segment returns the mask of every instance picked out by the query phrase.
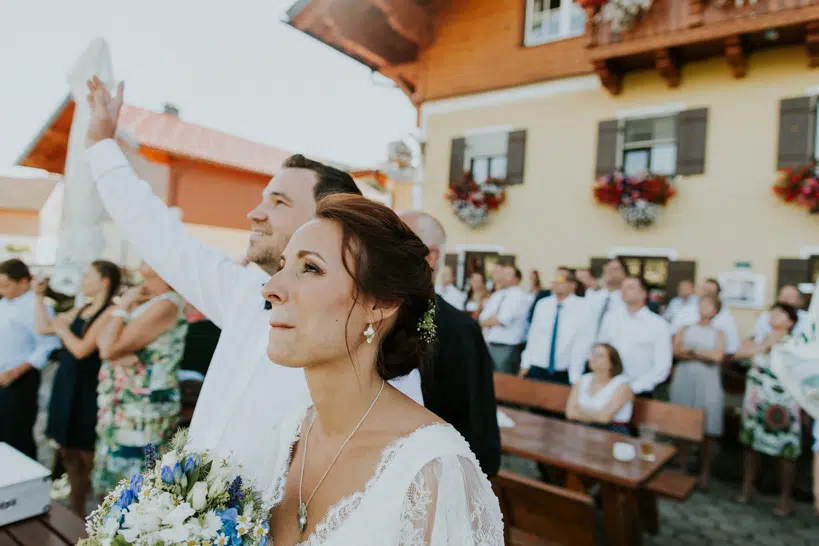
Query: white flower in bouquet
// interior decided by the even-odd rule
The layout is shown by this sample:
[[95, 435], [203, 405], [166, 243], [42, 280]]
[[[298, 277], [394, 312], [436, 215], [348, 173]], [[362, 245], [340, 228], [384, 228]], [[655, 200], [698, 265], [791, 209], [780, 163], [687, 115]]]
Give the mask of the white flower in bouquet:
[[214, 461], [204, 452], [196, 452], [187, 448], [187, 436], [181, 432], [173, 441], [168, 452], [158, 462], [151, 446], [146, 450], [146, 471], [120, 483], [103, 501], [87, 520], [88, 538], [79, 542], [78, 546], [210, 546], [221, 544], [235, 546], [266, 546], [267, 539], [269, 507], [258, 490], [245, 484], [239, 472], [226, 461]]

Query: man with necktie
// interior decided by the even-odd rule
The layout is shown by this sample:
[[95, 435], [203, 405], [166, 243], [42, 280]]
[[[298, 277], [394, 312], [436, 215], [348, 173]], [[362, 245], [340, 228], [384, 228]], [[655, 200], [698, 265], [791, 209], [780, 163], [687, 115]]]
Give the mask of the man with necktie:
[[526, 348], [522, 355], [520, 376], [538, 380], [567, 385], [576, 381], [582, 374], [585, 363], [585, 355], [578, 344], [581, 339], [580, 334], [586, 312], [584, 299], [575, 295], [576, 280], [569, 268], [559, 267], [552, 285], [552, 295], [539, 301], [535, 307]]

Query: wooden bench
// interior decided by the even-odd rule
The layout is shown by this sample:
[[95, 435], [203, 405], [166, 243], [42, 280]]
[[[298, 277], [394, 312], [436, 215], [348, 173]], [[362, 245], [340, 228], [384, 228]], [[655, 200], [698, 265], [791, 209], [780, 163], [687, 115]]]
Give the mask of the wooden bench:
[[[669, 403], [641, 398], [635, 398], [631, 424], [635, 427], [642, 425], [652, 425], [658, 434], [674, 439], [700, 444], [704, 438], [704, 422], [705, 416], [703, 410]], [[555, 413], [564, 414], [571, 390], [568, 386], [520, 378], [510, 374], [494, 373], [494, 381], [496, 398], [499, 403], [527, 406]], [[696, 478], [672, 471], [662, 471], [645, 485], [650, 493], [677, 500], [685, 500], [696, 487]]]
[[63, 506], [55, 503], [48, 514], [35, 518], [19, 522], [0, 528], [0, 546], [63, 546], [74, 545], [81, 539], [86, 537], [85, 524], [83, 520]]
[[587, 546], [595, 546], [595, 507], [592, 499], [588, 495], [549, 485], [507, 471], [500, 471], [492, 481], [494, 490], [498, 498], [504, 520], [505, 544], [509, 546], [544, 546], [548, 545]]

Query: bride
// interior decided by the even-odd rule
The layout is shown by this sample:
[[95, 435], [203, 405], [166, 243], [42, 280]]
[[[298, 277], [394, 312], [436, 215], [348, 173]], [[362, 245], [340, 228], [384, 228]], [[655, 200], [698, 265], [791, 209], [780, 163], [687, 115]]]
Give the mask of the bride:
[[389, 380], [407, 374], [421, 364], [434, 338], [434, 289], [427, 248], [389, 208], [354, 195], [333, 195], [319, 202], [315, 219], [297, 230], [283, 253], [278, 272], [264, 285], [264, 298], [272, 304], [268, 356], [280, 365], [303, 368], [312, 401], [290, 412], [272, 433], [257, 431], [260, 438], [272, 437], [276, 445], [270, 460], [276, 479], [267, 492], [273, 505], [270, 522], [270, 538], [273, 546], [366, 545], [422, 546], [459, 545], [497, 546], [503, 544], [502, 521], [497, 499], [465, 440], [450, 426], [388, 384]]

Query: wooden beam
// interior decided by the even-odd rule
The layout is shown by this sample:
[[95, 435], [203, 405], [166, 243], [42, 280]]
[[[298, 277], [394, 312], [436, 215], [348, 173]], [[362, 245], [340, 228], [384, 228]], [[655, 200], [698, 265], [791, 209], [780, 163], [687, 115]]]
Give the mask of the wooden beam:
[[819, 22], [814, 21], [808, 23], [806, 26], [806, 50], [808, 57], [808, 64], [811, 69], [819, 66]]
[[600, 79], [602, 85], [613, 95], [618, 95], [622, 88], [622, 75], [619, 71], [615, 69], [610, 61], [599, 60], [592, 62], [596, 73]]
[[340, 41], [339, 45], [360, 55], [365, 58], [379, 60], [372, 65], [380, 67], [386, 64], [400, 64], [416, 60], [418, 53], [418, 46], [397, 33], [389, 25], [384, 14], [369, 4], [369, 0], [335, 0], [327, 10], [323, 21], [333, 35]]
[[655, 66], [660, 74], [666, 81], [670, 87], [677, 87], [680, 83], [680, 76], [679, 63], [673, 51], [667, 48], [662, 48], [655, 51]]
[[725, 53], [727, 61], [732, 73], [735, 78], [741, 78], [745, 76], [747, 71], [747, 56], [741, 35], [728, 36], [725, 40]]
[[390, 27], [403, 37], [415, 43], [421, 48], [426, 48], [431, 44], [434, 38], [434, 23], [430, 12], [427, 7], [421, 6], [413, 0], [370, 0], [374, 6], [383, 12]]

